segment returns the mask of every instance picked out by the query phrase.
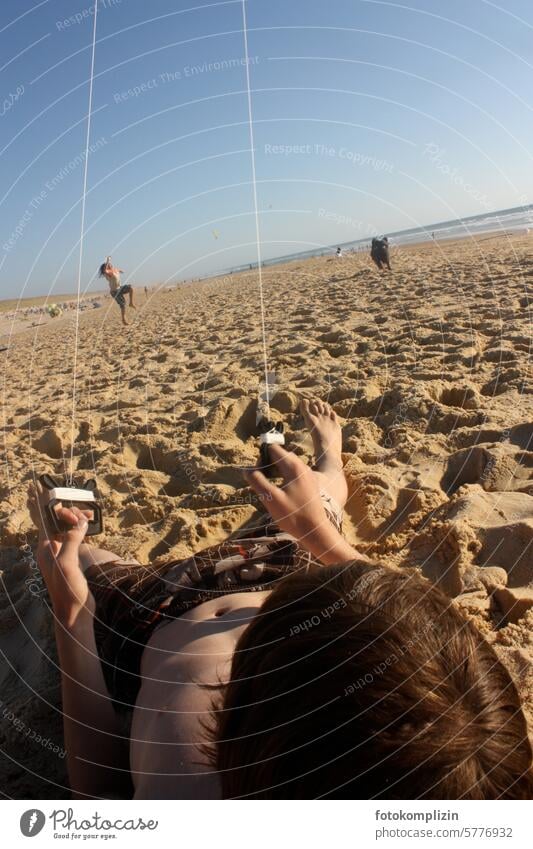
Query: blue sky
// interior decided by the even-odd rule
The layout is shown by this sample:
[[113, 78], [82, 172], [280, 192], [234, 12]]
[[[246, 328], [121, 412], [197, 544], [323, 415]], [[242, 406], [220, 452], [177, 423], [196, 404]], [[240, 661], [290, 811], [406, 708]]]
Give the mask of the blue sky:
[[[247, 6], [259, 211], [264, 258], [366, 236], [533, 202], [532, 136], [533, 8], [528, 0], [506, 0], [499, 5], [485, 0], [408, 0], [404, 3], [364, 0], [249, 0]], [[256, 259], [241, 1], [100, 0], [99, 4], [82, 288], [102, 288], [94, 276], [99, 263], [110, 253], [135, 285], [174, 282]], [[2, 297], [75, 291], [76, 283], [92, 25], [91, 0], [2, 0], [0, 27], [2, 102], [0, 121], [0, 284]]]

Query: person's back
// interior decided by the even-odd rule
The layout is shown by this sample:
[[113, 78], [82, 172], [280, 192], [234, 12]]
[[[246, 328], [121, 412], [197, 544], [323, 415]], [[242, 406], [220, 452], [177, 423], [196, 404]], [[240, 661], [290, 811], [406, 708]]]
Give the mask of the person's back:
[[385, 266], [391, 271], [388, 238], [384, 237], [381, 239], [374, 237], [371, 244], [371, 258], [380, 270]]

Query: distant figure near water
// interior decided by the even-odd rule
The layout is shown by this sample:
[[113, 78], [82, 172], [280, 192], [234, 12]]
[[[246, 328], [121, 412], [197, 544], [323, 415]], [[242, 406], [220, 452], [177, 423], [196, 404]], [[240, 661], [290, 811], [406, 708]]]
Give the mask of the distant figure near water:
[[342, 258], [342, 249], [341, 247], [337, 247], [336, 253], [336, 257], [338, 258]]
[[382, 239], [374, 238], [372, 239], [371, 248], [371, 258], [381, 271], [384, 265], [391, 271], [389, 252], [388, 237], [383, 237]]
[[130, 284], [121, 285], [120, 275], [124, 271], [113, 266], [109, 255], [99, 269], [99, 277], [105, 277], [108, 282], [111, 296], [117, 303], [121, 311], [122, 321], [123, 325], [127, 326], [126, 315], [126, 306], [125, 295], [129, 294], [129, 305], [132, 309], [136, 309], [133, 300], [133, 289]]

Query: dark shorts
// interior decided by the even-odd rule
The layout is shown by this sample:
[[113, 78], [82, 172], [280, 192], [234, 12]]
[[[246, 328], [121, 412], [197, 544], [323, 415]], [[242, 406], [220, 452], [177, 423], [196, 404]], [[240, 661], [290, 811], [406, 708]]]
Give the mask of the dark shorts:
[[[106, 684], [116, 711], [123, 714], [132, 712], [141, 685], [140, 668], [143, 651], [155, 628], [166, 621], [177, 619], [204, 602], [235, 593], [254, 592], [274, 589], [276, 583], [292, 572], [309, 569], [312, 558], [294, 539], [279, 530], [268, 516], [263, 516], [256, 524], [237, 537], [219, 545], [212, 546], [184, 560], [169, 562], [157, 567], [136, 565], [121, 562], [92, 565], [85, 575], [96, 601], [95, 624], [95, 638]], [[324, 492], [323, 502], [331, 522], [340, 530], [343, 514]]]
[[114, 292], [111, 292], [111, 296], [117, 303], [121, 308], [125, 306], [125, 295], [132, 292], [132, 287], [128, 284], [124, 284], [118, 289]]

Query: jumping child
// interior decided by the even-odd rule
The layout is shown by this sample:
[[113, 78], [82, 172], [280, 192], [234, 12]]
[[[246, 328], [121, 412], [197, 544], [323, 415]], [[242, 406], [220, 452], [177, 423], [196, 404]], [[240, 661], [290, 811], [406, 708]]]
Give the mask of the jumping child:
[[125, 295], [129, 294], [129, 305], [132, 309], [136, 309], [133, 300], [133, 289], [131, 285], [127, 284], [121, 285], [120, 275], [124, 271], [113, 266], [109, 255], [99, 269], [99, 277], [105, 277], [108, 282], [111, 296], [117, 303], [121, 311], [122, 321], [123, 325], [127, 326], [126, 315], [126, 308]]

